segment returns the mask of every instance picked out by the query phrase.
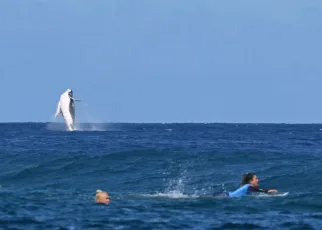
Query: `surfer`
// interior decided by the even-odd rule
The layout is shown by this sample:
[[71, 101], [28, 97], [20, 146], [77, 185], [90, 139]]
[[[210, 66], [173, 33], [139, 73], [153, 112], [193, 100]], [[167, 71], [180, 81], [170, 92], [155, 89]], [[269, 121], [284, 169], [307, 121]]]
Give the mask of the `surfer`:
[[102, 190], [97, 190], [96, 193], [95, 197], [95, 201], [96, 203], [109, 204], [109, 202], [110, 202], [108, 193]]
[[257, 177], [254, 173], [247, 173], [243, 175], [241, 183], [241, 187], [236, 190], [233, 192], [226, 192], [216, 193], [212, 195], [215, 196], [219, 196], [238, 197], [245, 196], [251, 193], [257, 192], [262, 193], [275, 193], [279, 191], [273, 189], [267, 190], [262, 189], [258, 187], [258, 183], [259, 181]]

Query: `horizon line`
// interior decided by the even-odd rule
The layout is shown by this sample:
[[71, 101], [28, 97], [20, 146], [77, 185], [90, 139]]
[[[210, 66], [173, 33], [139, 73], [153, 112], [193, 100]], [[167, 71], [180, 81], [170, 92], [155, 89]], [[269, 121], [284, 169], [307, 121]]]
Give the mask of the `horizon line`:
[[[112, 122], [76, 122], [79, 124], [279, 124], [300, 125], [307, 125], [305, 124], [314, 125], [318, 125], [322, 124], [322, 121], [321, 123], [317, 122], [310, 122], [312, 123], [306, 122], [128, 122], [124, 121], [114, 122], [110, 121]], [[0, 121], [0, 124], [8, 124], [12, 123], [19, 124], [35, 123], [40, 124], [47, 124], [52, 123], [65, 124], [64, 122], [60, 122], [42, 121], [36, 122], [38, 121]]]

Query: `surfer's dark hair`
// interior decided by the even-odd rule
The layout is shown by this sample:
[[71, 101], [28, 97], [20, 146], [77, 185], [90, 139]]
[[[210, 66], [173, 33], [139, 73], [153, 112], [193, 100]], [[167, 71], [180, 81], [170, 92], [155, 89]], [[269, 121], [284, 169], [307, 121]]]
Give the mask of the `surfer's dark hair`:
[[255, 175], [255, 173], [247, 173], [243, 175], [241, 182], [241, 186], [246, 185], [244, 184], [249, 184], [249, 183], [253, 178]]

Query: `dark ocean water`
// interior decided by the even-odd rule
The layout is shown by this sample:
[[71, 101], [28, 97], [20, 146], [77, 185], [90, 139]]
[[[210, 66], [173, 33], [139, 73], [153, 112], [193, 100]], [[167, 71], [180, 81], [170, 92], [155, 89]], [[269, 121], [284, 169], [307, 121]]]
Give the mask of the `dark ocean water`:
[[[6, 123], [0, 125], [0, 229], [173, 229], [322, 229], [322, 130], [322, 125], [252, 124], [109, 124], [83, 125], [81, 131], [65, 132], [63, 124], [37, 123]], [[269, 189], [277, 189], [280, 193], [289, 192], [288, 196], [281, 197], [267, 196], [235, 198], [210, 198], [203, 195], [224, 191], [231, 191], [238, 187], [241, 177], [244, 172], [255, 172], [259, 178], [261, 187]], [[94, 203], [94, 194], [97, 189], [107, 190], [112, 200], [109, 205], [99, 205]]]

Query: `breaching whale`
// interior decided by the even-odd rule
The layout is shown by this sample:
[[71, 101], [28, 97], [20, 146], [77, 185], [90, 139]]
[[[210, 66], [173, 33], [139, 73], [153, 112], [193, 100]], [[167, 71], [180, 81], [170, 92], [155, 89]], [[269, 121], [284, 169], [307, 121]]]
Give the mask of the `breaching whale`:
[[58, 104], [55, 116], [55, 119], [61, 113], [65, 121], [67, 127], [69, 131], [74, 131], [75, 129], [75, 108], [74, 101], [81, 101], [81, 100], [73, 98], [73, 92], [71, 89], [67, 89], [61, 96], [59, 101]]

